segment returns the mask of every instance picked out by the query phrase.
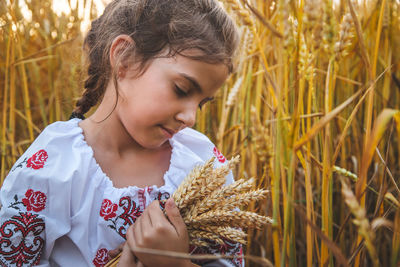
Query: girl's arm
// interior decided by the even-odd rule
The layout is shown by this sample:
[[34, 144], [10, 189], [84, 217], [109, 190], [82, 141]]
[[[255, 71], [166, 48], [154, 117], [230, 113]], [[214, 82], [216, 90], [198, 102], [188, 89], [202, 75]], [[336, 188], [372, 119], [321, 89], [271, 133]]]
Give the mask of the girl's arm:
[[[68, 182], [60, 183], [50, 167], [56, 157], [53, 153], [42, 149], [37, 152], [33, 153], [29, 150], [24, 156], [20, 158], [10, 171], [1, 188], [0, 193], [0, 205], [2, 206], [0, 210], [0, 266], [31, 266], [35, 265], [46, 266], [50, 266], [49, 259], [56, 240], [70, 230], [70, 208], [68, 195], [70, 191], [70, 187]], [[34, 154], [27, 158], [26, 154]]]

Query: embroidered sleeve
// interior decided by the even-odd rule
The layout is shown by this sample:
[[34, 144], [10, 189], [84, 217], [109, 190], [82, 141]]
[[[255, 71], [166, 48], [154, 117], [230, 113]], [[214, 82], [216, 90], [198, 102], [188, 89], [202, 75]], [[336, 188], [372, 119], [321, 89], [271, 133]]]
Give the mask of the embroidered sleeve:
[[[64, 218], [68, 216], [69, 206], [61, 204], [65, 202], [65, 197], [64, 192], [68, 191], [66, 184], [57, 184], [57, 179], [53, 179], [49, 173], [52, 173], [50, 160], [51, 155], [47, 149], [33, 149], [28, 150], [15, 164], [6, 178], [0, 190], [0, 266], [32, 266], [40, 264], [49, 266], [48, 261], [55, 240], [63, 234], [66, 230]], [[49, 192], [57, 192], [50, 199]]]
[[45, 232], [45, 223], [43, 218], [40, 214], [46, 207], [47, 196], [42, 192], [28, 189], [23, 196], [16, 194], [9, 202], [3, 203], [0, 223], [0, 262], [2, 266], [33, 266], [39, 263], [42, 250], [44, 246]]

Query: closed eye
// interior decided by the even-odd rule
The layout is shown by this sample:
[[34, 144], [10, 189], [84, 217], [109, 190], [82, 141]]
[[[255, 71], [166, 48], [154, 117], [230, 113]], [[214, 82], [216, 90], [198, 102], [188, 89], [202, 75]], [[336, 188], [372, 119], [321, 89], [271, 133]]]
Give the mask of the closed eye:
[[175, 85], [175, 94], [176, 92], [177, 96], [182, 97], [184, 97], [188, 95], [188, 93], [179, 87], [180, 86]]

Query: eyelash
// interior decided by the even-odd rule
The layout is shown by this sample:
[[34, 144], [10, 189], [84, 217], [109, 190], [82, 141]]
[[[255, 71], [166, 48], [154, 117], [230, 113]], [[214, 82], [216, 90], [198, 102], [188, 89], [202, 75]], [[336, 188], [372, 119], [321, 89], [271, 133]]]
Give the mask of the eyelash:
[[204, 105], [208, 102], [212, 101], [214, 98], [208, 98], [204, 99], [201, 103], [200, 101], [199, 107], [200, 111]]
[[[184, 97], [188, 96], [188, 93], [180, 88], [179, 86], [175, 85], [175, 93], [176, 93], [178, 97]], [[200, 110], [201, 110], [204, 105], [205, 104], [213, 99], [214, 98], [208, 98], [205, 100], [201, 101], [199, 105], [198, 106]]]
[[175, 85], [175, 91], [178, 97], [184, 97], [188, 95], [188, 93], [180, 88], [179, 86]]

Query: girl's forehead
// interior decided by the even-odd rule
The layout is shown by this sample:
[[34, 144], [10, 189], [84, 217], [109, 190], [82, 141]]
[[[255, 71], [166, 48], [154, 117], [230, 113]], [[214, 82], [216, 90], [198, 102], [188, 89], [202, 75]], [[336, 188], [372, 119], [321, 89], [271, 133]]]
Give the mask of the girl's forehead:
[[177, 55], [171, 58], [170, 58], [165, 61], [165, 67], [179, 75], [185, 78], [192, 77], [196, 79], [200, 79], [199, 83], [203, 82], [209, 84], [212, 88], [213, 84], [222, 84], [227, 78], [229, 73], [228, 68], [225, 64], [221, 63], [210, 63], [203, 61], [194, 59], [181, 55]]
[[[216, 69], [221, 70], [218, 72], [222, 72], [226, 71], [226, 77], [229, 73], [229, 70], [226, 64], [222, 62], [210, 63], [205, 60], [200, 59], [206, 55], [201, 50], [197, 49], [188, 49], [183, 51], [182, 51], [171, 56], [167, 55], [168, 52], [165, 50], [161, 53], [166, 55], [165, 58], [169, 58], [169, 63], [174, 64], [178, 67], [181, 66], [189, 70], [210, 69]], [[195, 59], [195, 57], [198, 58], [199, 59]]]

